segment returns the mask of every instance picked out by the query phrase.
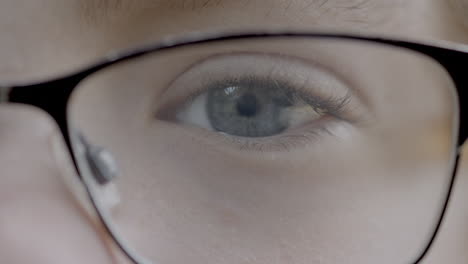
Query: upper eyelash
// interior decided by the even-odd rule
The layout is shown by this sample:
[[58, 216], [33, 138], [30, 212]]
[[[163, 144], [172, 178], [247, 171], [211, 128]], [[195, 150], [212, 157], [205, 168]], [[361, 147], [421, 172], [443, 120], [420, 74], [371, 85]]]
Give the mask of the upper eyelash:
[[288, 91], [295, 95], [299, 95], [300, 100], [306, 99], [305, 101], [311, 106], [318, 109], [325, 110], [325, 113], [337, 118], [349, 121], [352, 121], [342, 117], [344, 109], [350, 102], [352, 95], [349, 91], [345, 96], [334, 96], [326, 97], [314, 94], [313, 93], [311, 88], [306, 87], [306, 84], [299, 86], [294, 84], [290, 84], [288, 81], [282, 80], [275, 80], [275, 78], [263, 77], [258, 77], [252, 75], [243, 77], [230, 78], [214, 81], [213, 83], [206, 85], [204, 89], [199, 89], [189, 95], [186, 100], [186, 103], [190, 103], [203, 93], [211, 90], [219, 88], [221, 83], [225, 87], [232, 85], [238, 85], [243, 81], [250, 81], [262, 83], [276, 83], [281, 82], [281, 89]]
[[[192, 72], [195, 68], [195, 76], [198, 77], [203, 74], [202, 78], [196, 81], [195, 83], [186, 81], [182, 83], [191, 87], [190, 91], [184, 95], [173, 96], [165, 105], [165, 109], [159, 107], [153, 113], [153, 117], [160, 118], [168, 120], [173, 118], [176, 111], [179, 106], [193, 102], [196, 98], [212, 88], [220, 87], [219, 83], [224, 83], [225, 87], [227, 82], [237, 83], [241, 80], [249, 79], [254, 80], [266, 80], [269, 82], [280, 81], [284, 85], [281, 89], [286, 89], [300, 95], [303, 101], [308, 101], [308, 105], [317, 107], [314, 110], [319, 110], [336, 118], [350, 122], [355, 122], [360, 120], [362, 113], [361, 109], [355, 104], [360, 102], [358, 94], [355, 93], [353, 87], [349, 87], [349, 82], [338, 73], [327, 67], [312, 60], [281, 53], [274, 53], [235, 51], [237, 52], [230, 52], [216, 53], [198, 60], [196, 63], [192, 63], [180, 73], [169, 83], [168, 87], [179, 86], [177, 81], [182, 76], [188, 73], [193, 74]], [[228, 72], [221, 74], [229, 77], [225, 78], [213, 77], [209, 70], [204, 69], [206, 63], [211, 63], [211, 59], [218, 60], [223, 60], [227, 58], [228, 62], [233, 58], [249, 55], [248, 60], [257, 57], [261, 60], [263, 59], [270, 63], [265, 66], [267, 67], [260, 70], [261, 73], [252, 75], [252, 71], [244, 70], [238, 73]], [[331, 78], [331, 83], [337, 87], [330, 87], [334, 91], [328, 92], [318, 91], [310, 87], [310, 83], [318, 83], [319, 87], [325, 83], [321, 79], [313, 80], [322, 73], [325, 75], [325, 79]], [[271, 63], [272, 59], [277, 59], [282, 63], [286, 63], [286, 71], [282, 68], [276, 68], [277, 64]], [[288, 63], [292, 63], [294, 69], [295, 62], [300, 66], [299, 75], [296, 75], [295, 71], [291, 71]], [[196, 68], [203, 64], [201, 73]], [[311, 70], [311, 75], [306, 74]], [[336, 91], [341, 94], [337, 96]], [[349, 105], [353, 107], [346, 107]]]
[[306, 87], [306, 85], [298, 86], [291, 88], [295, 85], [288, 85], [283, 88], [289, 90], [295, 94], [300, 94], [301, 99], [305, 98], [307, 103], [311, 106], [321, 110], [326, 110], [325, 113], [330, 115], [336, 118], [351, 122], [353, 120], [346, 118], [344, 112], [347, 105], [351, 102], [352, 96], [351, 92], [347, 92], [345, 96], [325, 96], [321, 95], [311, 94], [310, 88]]

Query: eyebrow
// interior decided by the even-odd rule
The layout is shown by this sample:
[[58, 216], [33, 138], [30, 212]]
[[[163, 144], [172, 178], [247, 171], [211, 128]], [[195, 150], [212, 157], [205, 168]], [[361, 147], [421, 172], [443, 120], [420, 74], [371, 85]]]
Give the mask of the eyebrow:
[[80, 4], [82, 10], [87, 14], [107, 14], [115, 12], [132, 10], [140, 8], [165, 7], [169, 7], [175, 9], [184, 9], [191, 8], [195, 10], [198, 9], [203, 9], [209, 7], [215, 7], [221, 5], [224, 0], [78, 0]]
[[[171, 10], [190, 11], [199, 11], [204, 9], [217, 8], [228, 2], [234, 0], [77, 0], [80, 6], [81, 11], [86, 20], [93, 22], [101, 20], [105, 20], [110, 17], [122, 15], [144, 9], [157, 8], [163, 8]], [[317, 12], [326, 12], [332, 9], [342, 12], [354, 12], [365, 9], [373, 2], [383, 0], [277, 0], [283, 4], [283, 9], [287, 10], [294, 6], [299, 5], [302, 12], [306, 12], [313, 9]], [[236, 0], [247, 6], [251, 4], [264, 2], [270, 5], [272, 0]]]

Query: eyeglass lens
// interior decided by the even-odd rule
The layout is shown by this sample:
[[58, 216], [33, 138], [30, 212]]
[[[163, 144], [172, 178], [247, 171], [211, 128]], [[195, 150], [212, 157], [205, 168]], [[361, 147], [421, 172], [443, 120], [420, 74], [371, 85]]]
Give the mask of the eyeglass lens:
[[[404, 49], [370, 42], [343, 39], [278, 37], [234, 40], [192, 45], [157, 52], [104, 69], [83, 81], [72, 95], [68, 110], [70, 128], [79, 132], [86, 141], [111, 153], [120, 172], [119, 177], [104, 185], [92, 183], [97, 193], [114, 192], [121, 197], [101, 204], [119, 233], [135, 251], [155, 263], [261, 263], [408, 263], [417, 258], [432, 235], [445, 201], [453, 167], [458, 125], [458, 106], [453, 81], [441, 65], [424, 55]], [[81, 170], [88, 182], [95, 181], [90, 176], [95, 171], [86, 159], [77, 137], [74, 146]]]

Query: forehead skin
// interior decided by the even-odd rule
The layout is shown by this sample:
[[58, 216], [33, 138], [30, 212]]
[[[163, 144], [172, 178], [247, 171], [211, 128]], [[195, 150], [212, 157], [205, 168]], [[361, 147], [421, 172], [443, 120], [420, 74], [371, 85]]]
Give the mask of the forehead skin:
[[[287, 27], [296, 29], [352, 31], [410, 37], [414, 39], [443, 39], [461, 42], [468, 42], [468, 32], [463, 25], [464, 15], [461, 8], [453, 9], [446, 0], [268, 0], [190, 0], [182, 1], [166, 0], [22, 0], [0, 0], [0, 30], [3, 34], [0, 38], [0, 83], [4, 81], [42, 78], [73, 70], [98, 58], [110, 50], [126, 48], [146, 42], [155, 41], [167, 34], [177, 34], [194, 30], [250, 29], [257, 28]], [[446, 223], [449, 228], [441, 234], [428, 263], [465, 263], [468, 257], [465, 247], [468, 237], [468, 219], [464, 215], [468, 210], [464, 206], [466, 199], [461, 193], [466, 193], [467, 177], [460, 177], [452, 202], [455, 207], [449, 214]], [[466, 7], [461, 0], [450, 0], [460, 6]]]

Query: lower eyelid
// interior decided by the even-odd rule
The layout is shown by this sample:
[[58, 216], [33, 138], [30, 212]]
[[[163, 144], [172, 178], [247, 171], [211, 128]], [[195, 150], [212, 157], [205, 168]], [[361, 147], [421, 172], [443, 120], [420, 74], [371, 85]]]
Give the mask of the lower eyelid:
[[[233, 156], [241, 155], [244, 158], [263, 159], [269, 155], [276, 155], [283, 158], [291, 158], [293, 153], [300, 155], [306, 151], [313, 149], [316, 144], [320, 145], [325, 144], [331, 140], [335, 141], [344, 139], [356, 132], [354, 125], [331, 117], [327, 117], [318, 122], [311, 124], [307, 124], [293, 129], [287, 130], [282, 134], [274, 136], [261, 138], [248, 138], [229, 135], [220, 132], [212, 131], [196, 126], [188, 124], [178, 124], [161, 120], [156, 122], [160, 125], [164, 124], [170, 130], [175, 132], [185, 138], [198, 145], [203, 149], [208, 148], [219, 152], [224, 155], [229, 154]], [[281, 153], [285, 154], [282, 157]]]

